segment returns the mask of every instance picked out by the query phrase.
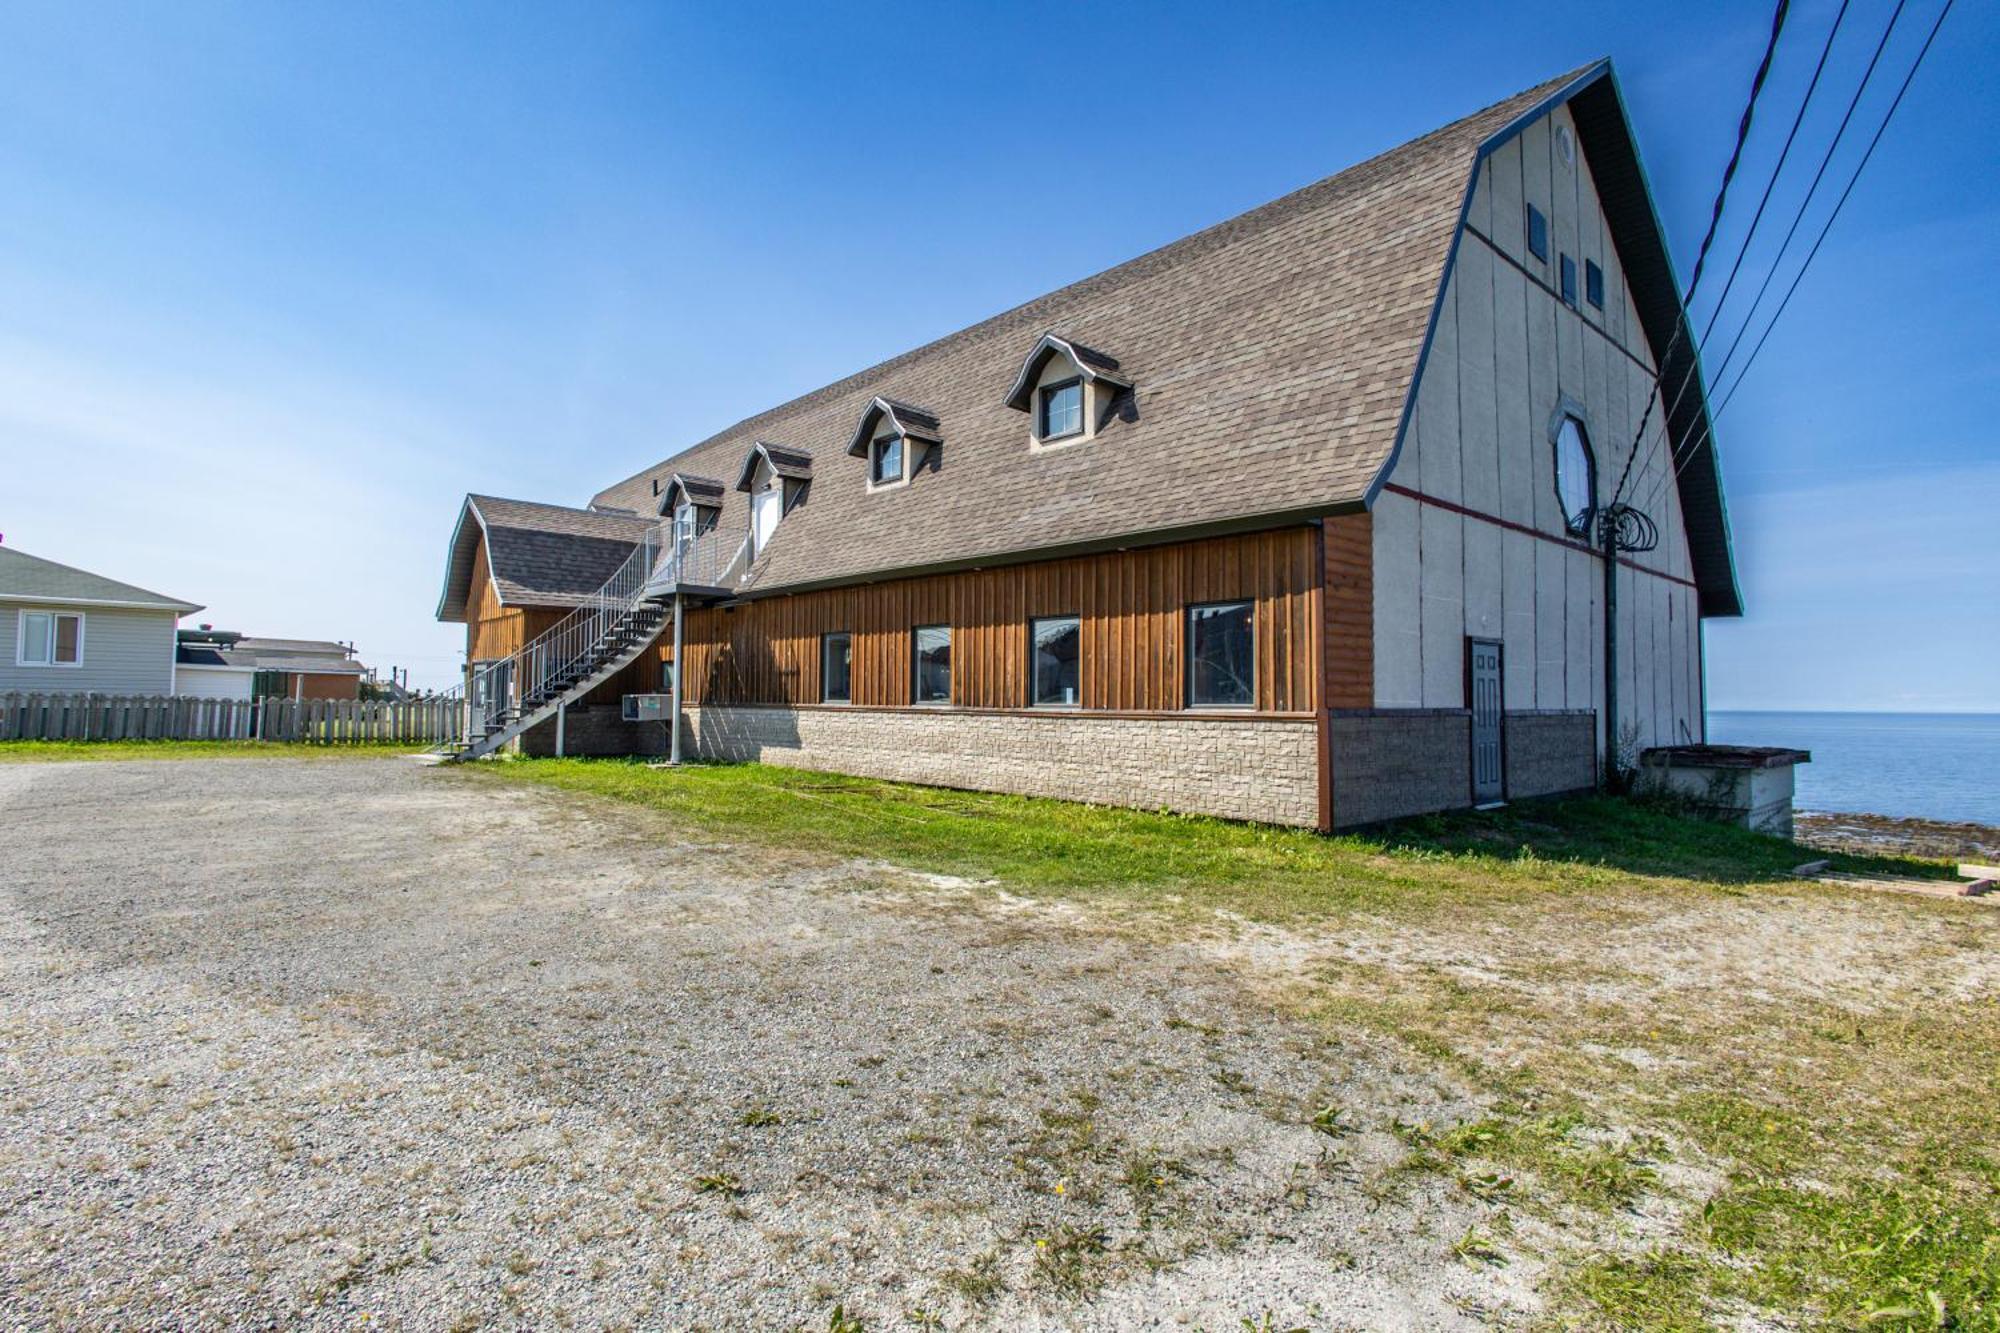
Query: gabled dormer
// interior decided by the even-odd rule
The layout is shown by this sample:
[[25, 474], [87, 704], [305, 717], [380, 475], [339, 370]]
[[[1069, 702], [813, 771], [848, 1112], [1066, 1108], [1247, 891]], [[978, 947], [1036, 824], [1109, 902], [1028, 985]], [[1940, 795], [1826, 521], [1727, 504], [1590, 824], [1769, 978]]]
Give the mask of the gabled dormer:
[[722, 481], [676, 472], [669, 475], [664, 482], [654, 482], [658, 498], [657, 513], [670, 520], [676, 549], [686, 549], [696, 538], [712, 529], [720, 518], [726, 487]]
[[849, 455], [866, 459], [869, 491], [890, 489], [906, 485], [912, 476], [925, 467], [935, 467], [942, 441], [940, 420], [935, 413], [900, 400], [877, 396], [865, 407], [847, 451]]
[[783, 517], [806, 501], [810, 489], [812, 457], [808, 451], [758, 440], [747, 454], [735, 488], [749, 494], [751, 554], [753, 560], [763, 553]]
[[1117, 359], [1053, 333], [1045, 333], [1029, 351], [1004, 402], [1008, 407], [1031, 414], [1031, 447], [1056, 447], [1093, 440], [1101, 423], [1107, 420], [1119, 395], [1132, 390], [1132, 382], [1122, 374]]

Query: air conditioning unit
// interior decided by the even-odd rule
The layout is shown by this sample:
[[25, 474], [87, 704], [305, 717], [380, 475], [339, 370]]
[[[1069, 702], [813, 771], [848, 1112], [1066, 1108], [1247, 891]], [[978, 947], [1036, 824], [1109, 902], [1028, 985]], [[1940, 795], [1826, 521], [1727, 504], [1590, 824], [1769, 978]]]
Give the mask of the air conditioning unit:
[[629, 694], [622, 696], [621, 716], [625, 722], [667, 722], [670, 710], [671, 695], [663, 693]]

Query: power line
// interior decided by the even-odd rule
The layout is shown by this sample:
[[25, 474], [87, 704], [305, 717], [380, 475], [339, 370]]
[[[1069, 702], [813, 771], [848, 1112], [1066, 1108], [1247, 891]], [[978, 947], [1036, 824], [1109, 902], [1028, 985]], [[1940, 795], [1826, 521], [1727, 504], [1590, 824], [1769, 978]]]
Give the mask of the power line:
[[1730, 271], [1701, 336], [1699, 345], [1704, 347], [1729, 297], [1788, 158], [1821, 79], [1851, 0], [1842, 0], [1798, 109]]
[[[1682, 302], [1683, 308], [1691, 302], [1699, 284], [1708, 253], [1714, 241], [1725, 206], [1730, 185], [1740, 164], [1743, 150], [1751, 129], [1757, 102], [1766, 83], [1789, 10], [1789, 0], [1778, 0], [1766, 46], [1754, 76], [1749, 96], [1738, 125], [1736, 139], [1713, 204], [1709, 224], [1698, 251], [1687, 292]], [[1616, 505], [1628, 480], [1651, 413], [1653, 398], [1649, 395], [1646, 411], [1635, 434], [1618, 482], [1613, 491], [1612, 506]], [[1677, 314], [1675, 330], [1661, 365], [1671, 358], [1687, 326], [1684, 310]]]
[[1909, 71], [1850, 179], [1758, 341], [1716, 409], [1717, 415], [1726, 408], [1791, 300], [1873, 155], [1922, 64], [1955, 0], [1946, 0]]
[[[1676, 449], [1674, 456], [1675, 464], [1670, 475], [1677, 479], [1692, 459], [1699, 446], [1712, 438], [1713, 422], [1730, 403], [1781, 318], [1867, 166], [1926, 58], [1955, 0], [1945, 0], [1924, 41], [1878, 126], [1812, 246], [1796, 272], [1783, 297], [1727, 391], [1723, 394], [1701, 430], [1687, 448], [1684, 456]], [[1663, 486], [1669, 474], [1663, 473], [1652, 488], [1656, 492]], [[1746, 316], [1745, 330], [1757, 307], [1753, 302], [1751, 314]], [[1769, 285], [1772, 276], [1767, 276], [1765, 287]], [[1799, 214], [1802, 219], [1804, 210], [1803, 203]], [[1871, 60], [1870, 73], [1875, 68]], [[1718, 380], [1723, 371], [1718, 369]], [[1722, 370], [1728, 365], [1726, 358]], [[1903, 8], [1899, 3], [1897, 13]], [[1832, 148], [1827, 154], [1830, 160]], [[1773, 276], [1776, 270], [1774, 261]]]
[[1868, 87], [1905, 8], [1908, 0], [1898, 0], [1859, 84], [1826, 151], [1811, 183], [1748, 312], [1743, 325], [1717, 369], [1718, 377], [1726, 371], [1771, 283], [1814, 198]]
[[[1895, 7], [1808, 188], [1754, 298], [1733, 341], [1715, 375], [1724, 375], [1771, 285], [1865, 93], [1906, 6], [1908, 0], [1898, 0]], [[1668, 443], [1673, 474], [1677, 477], [1699, 446], [1708, 438], [1706, 430], [1691, 433], [1678, 447]], [[1684, 373], [1664, 414], [1669, 424], [1696, 377], [1698, 358]]]

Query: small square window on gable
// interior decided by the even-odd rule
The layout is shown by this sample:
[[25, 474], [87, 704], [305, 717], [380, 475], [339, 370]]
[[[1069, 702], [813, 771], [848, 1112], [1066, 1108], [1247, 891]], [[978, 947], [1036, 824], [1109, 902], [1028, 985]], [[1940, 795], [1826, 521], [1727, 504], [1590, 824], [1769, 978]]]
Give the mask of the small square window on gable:
[[927, 467], [936, 468], [942, 442], [939, 418], [928, 410], [900, 400], [877, 396], [867, 402], [848, 448], [848, 455], [864, 459], [867, 465], [867, 488], [870, 492], [905, 486], [915, 473]]
[[1031, 414], [1030, 442], [1033, 447], [1064, 445], [1094, 439], [1114, 400], [1133, 387], [1115, 358], [1051, 332], [1040, 337], [1026, 356], [1004, 405]]
[[1548, 226], [1546, 217], [1534, 204], [1526, 204], [1526, 235], [1528, 252], [1535, 258], [1546, 263], [1549, 257], [1548, 240]]

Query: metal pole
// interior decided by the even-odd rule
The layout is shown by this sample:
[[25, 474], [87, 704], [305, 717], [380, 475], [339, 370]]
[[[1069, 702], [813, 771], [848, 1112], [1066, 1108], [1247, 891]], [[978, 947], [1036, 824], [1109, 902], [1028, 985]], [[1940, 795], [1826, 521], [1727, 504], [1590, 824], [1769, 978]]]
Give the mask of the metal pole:
[[565, 739], [566, 699], [558, 702], [556, 717], [555, 750], [555, 757], [560, 758], [565, 757]]
[[674, 597], [673, 612], [673, 659], [671, 665], [671, 729], [669, 762], [677, 766], [682, 759], [681, 720], [682, 709], [683, 595], [677, 590]]
[[1601, 520], [1604, 567], [1605, 639], [1605, 756], [1600, 785], [1607, 790], [1615, 790], [1619, 779], [1617, 763], [1617, 666], [1616, 643], [1617, 615], [1617, 526], [1615, 522]]

